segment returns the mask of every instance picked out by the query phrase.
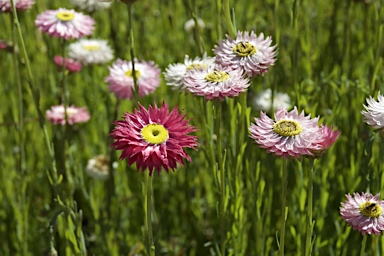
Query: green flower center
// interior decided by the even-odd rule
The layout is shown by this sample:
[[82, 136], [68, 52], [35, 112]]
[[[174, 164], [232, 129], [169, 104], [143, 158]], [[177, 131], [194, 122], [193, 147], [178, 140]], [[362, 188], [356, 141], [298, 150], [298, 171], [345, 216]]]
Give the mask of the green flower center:
[[74, 19], [75, 15], [74, 13], [67, 11], [60, 11], [62, 12], [58, 12], [56, 15], [57, 18], [62, 21], [69, 21]]
[[84, 45], [83, 48], [89, 51], [97, 51], [101, 48], [97, 45]]
[[278, 134], [285, 137], [294, 136], [299, 134], [302, 132], [302, 128], [300, 124], [296, 121], [292, 120], [280, 120], [273, 125], [273, 130]]
[[227, 81], [230, 77], [230, 75], [226, 72], [221, 71], [217, 70], [214, 70], [216, 71], [210, 73], [206, 75], [205, 80], [209, 82], [214, 82], [214, 83]]
[[233, 49], [233, 52], [237, 54], [240, 57], [244, 57], [255, 54], [257, 51], [256, 47], [252, 44], [248, 42], [241, 42], [237, 44], [236, 45]]
[[[133, 79], [133, 74], [132, 70], [129, 70], [124, 74], [128, 77], [132, 77]], [[140, 76], [141, 75], [139, 70], [135, 70], [135, 74], [136, 78], [139, 78]]]
[[159, 124], [150, 124], [146, 126], [141, 130], [141, 134], [144, 140], [149, 143], [152, 144], [160, 144], [164, 142], [168, 139], [168, 135], [169, 135], [167, 130], [163, 125]]
[[360, 211], [363, 215], [367, 217], [376, 218], [380, 216], [382, 212], [382, 208], [379, 204], [372, 202], [364, 202], [364, 203], [360, 205]]
[[201, 69], [205, 69], [208, 67], [204, 64], [196, 63], [194, 63], [189, 65], [185, 68], [188, 70], [194, 70]]

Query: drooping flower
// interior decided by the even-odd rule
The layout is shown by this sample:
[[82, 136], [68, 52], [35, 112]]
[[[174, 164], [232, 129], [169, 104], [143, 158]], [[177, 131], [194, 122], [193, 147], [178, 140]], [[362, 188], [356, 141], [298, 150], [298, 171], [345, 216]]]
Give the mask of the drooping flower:
[[274, 65], [276, 60], [275, 56], [277, 55], [276, 49], [277, 45], [271, 46], [272, 40], [270, 36], [264, 39], [264, 34], [262, 33], [257, 37], [253, 30], [251, 33], [239, 31], [235, 40], [227, 35], [227, 39], [218, 42], [219, 45], [214, 47], [214, 52], [216, 55], [216, 62], [223, 66], [229, 66], [234, 69], [242, 69], [250, 76], [256, 76], [268, 72], [269, 66]]
[[155, 103], [154, 107], [150, 106], [146, 110], [141, 104], [139, 110], [135, 110], [133, 114], [126, 112], [122, 120], [115, 122], [116, 126], [110, 135], [115, 141], [111, 146], [117, 150], [123, 150], [120, 159], [127, 159], [129, 165], [136, 163], [137, 169], [143, 171], [148, 168], [150, 176], [155, 168], [159, 173], [162, 167], [168, 172], [170, 168], [173, 170], [177, 167], [177, 163], [183, 165], [183, 159], [192, 160], [184, 148], [191, 148], [196, 150], [198, 144], [196, 136], [189, 135], [190, 132], [196, 131], [196, 128], [189, 124], [189, 120], [175, 107], [170, 113], [168, 104], [163, 103], [159, 109]]
[[[184, 25], [184, 30], [189, 33], [193, 32], [193, 31], [195, 28], [195, 20], [193, 19], [189, 19]], [[205, 22], [200, 18], [197, 19], [198, 26], [200, 29], [204, 29], [205, 27]]]
[[189, 70], [184, 80], [186, 86], [186, 90], [198, 96], [204, 96], [207, 100], [211, 100], [215, 98], [224, 99], [224, 97], [233, 97], [237, 96], [246, 90], [250, 85], [249, 78], [244, 76], [243, 71], [238, 69], [234, 70], [229, 67], [224, 67], [217, 65], [212, 65], [205, 69], [203, 68], [193, 69]]
[[[109, 158], [108, 158], [103, 155], [100, 155], [88, 160], [86, 168], [86, 173], [91, 177], [100, 180], [105, 180], [109, 177], [110, 171], [110, 162]], [[113, 168], [117, 168], [117, 164], [115, 161], [112, 166]]]
[[[74, 106], [68, 106], [66, 109], [67, 116], [68, 122], [69, 125], [73, 125], [73, 124], [86, 122], [90, 119], [90, 115], [88, 111], [85, 107], [79, 108], [78, 108]], [[56, 105], [58, 106], [53, 106], [45, 112], [48, 119], [51, 123], [56, 124], [65, 125], [66, 123], [65, 113], [65, 109], [63, 105]]]
[[111, 61], [113, 58], [113, 53], [111, 48], [106, 40], [98, 39], [82, 39], [70, 44], [68, 48], [69, 52], [69, 57], [78, 61], [85, 65], [92, 64], [102, 64]]
[[190, 59], [188, 55], [185, 55], [184, 63], [170, 64], [166, 69], [164, 73], [165, 81], [166, 79], [166, 84], [172, 87], [172, 89], [176, 89], [185, 90], [184, 78], [186, 77], [188, 70], [201, 68], [205, 69], [214, 64], [215, 58], [211, 57], [207, 57], [205, 53], [202, 58], [198, 57], [194, 59]]
[[111, 1], [90, 0], [71, 0], [72, 5], [73, 4], [80, 9], [85, 11], [87, 12], [91, 12], [95, 11], [109, 8], [111, 5]]
[[366, 99], [368, 106], [364, 105], [366, 111], [361, 111], [362, 114], [364, 118], [364, 121], [369, 125], [378, 130], [382, 133], [384, 132], [384, 96], [380, 94], [380, 91], [378, 94], [378, 101], [375, 101], [373, 97], [371, 95], [370, 97]]
[[320, 127], [321, 139], [319, 143], [320, 149], [311, 150], [312, 156], [309, 156], [315, 158], [320, 158], [336, 141], [340, 134], [340, 130], [333, 130], [333, 128], [328, 126], [322, 126]]
[[39, 30], [51, 36], [56, 37], [60, 37], [66, 39], [77, 39], [82, 37], [91, 35], [93, 33], [95, 21], [89, 16], [70, 10], [64, 8], [60, 8], [56, 10], [48, 10], [38, 15], [35, 21], [35, 25], [37, 26]]
[[372, 194], [363, 192], [361, 195], [358, 193], [354, 193], [352, 197], [350, 194], [346, 195], [347, 200], [345, 203], [341, 202], [340, 213], [343, 219], [351, 226], [356, 230], [360, 231], [363, 235], [368, 234], [375, 234], [380, 235], [384, 229], [384, 211], [383, 213], [384, 202], [383, 200], [379, 200], [380, 194], [373, 196]]
[[318, 118], [311, 119], [310, 115], [305, 116], [304, 111], [299, 115], [296, 106], [291, 112], [281, 108], [275, 112], [275, 120], [271, 119], [263, 112], [260, 113], [260, 118], [255, 118], [255, 123], [252, 123], [250, 127], [250, 137], [261, 147], [267, 149], [268, 152], [273, 153], [277, 156], [288, 157], [294, 157], [300, 159], [304, 155], [313, 155], [312, 151], [321, 150], [321, 143], [324, 143], [323, 135], [321, 129], [318, 124]]
[[[105, 78], [105, 81], [109, 83], [108, 88], [110, 91], [114, 93], [117, 98], [124, 99], [132, 99], [133, 96], [134, 82], [132, 65], [131, 61], [127, 61], [119, 59], [116, 60], [109, 69], [110, 73], [108, 77]], [[140, 98], [141, 97], [149, 94], [156, 90], [156, 89], [160, 84], [160, 74], [161, 70], [156, 66], [152, 60], [148, 62], [144, 61], [139, 62], [139, 61], [135, 59], [135, 75], [137, 79], [138, 88], [139, 88], [138, 94]]]
[[[35, 3], [34, 0], [14, 0], [15, 9], [18, 11], [22, 11], [30, 9], [34, 4]], [[11, 1], [9, 0], [0, 0], [0, 12], [12, 12], [12, 8]]]
[[82, 67], [82, 64], [72, 59], [68, 58], [63, 59], [63, 57], [61, 56], [55, 56], [54, 58], [54, 62], [59, 69], [60, 70], [62, 70], [63, 64], [64, 62], [65, 68], [65, 69], [72, 73], [75, 73], [81, 71]]
[[284, 109], [291, 107], [290, 97], [285, 93], [278, 92], [274, 92], [273, 99], [272, 96], [272, 91], [269, 87], [268, 89], [261, 91], [253, 97], [252, 102], [252, 106], [257, 110], [263, 111], [267, 112], [271, 110], [275, 110], [278, 108], [286, 108]]

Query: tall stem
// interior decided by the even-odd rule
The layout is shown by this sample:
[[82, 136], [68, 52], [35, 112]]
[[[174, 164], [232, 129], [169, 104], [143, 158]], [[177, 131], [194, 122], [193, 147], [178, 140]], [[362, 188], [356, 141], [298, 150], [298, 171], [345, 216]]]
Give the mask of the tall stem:
[[227, 24], [228, 32], [231, 37], [234, 37], [236, 33], [233, 23], [232, 23], [229, 4], [229, 0], [223, 0], [224, 15], [226, 24]]
[[150, 256], [154, 256], [155, 254], [155, 247], [153, 238], [152, 223], [152, 217], [151, 219], [152, 213], [152, 178], [149, 173], [148, 171], [146, 177], [145, 182], [146, 188], [145, 193], [146, 191], [146, 220], [148, 237], [147, 252]]
[[132, 19], [133, 13], [132, 8], [132, 4], [134, 3], [129, 3], [128, 5], [127, 3], [128, 13], [128, 17], [129, 37], [129, 44], [131, 60], [132, 70], [132, 75], [134, 83], [133, 94], [134, 104], [138, 103], [139, 91], [135, 67], [135, 62], [134, 43], [133, 24]]
[[361, 249], [360, 254], [360, 256], [364, 256], [365, 254], [365, 250], [367, 238], [369, 236], [365, 235], [363, 237]]
[[315, 159], [314, 158], [310, 158], [309, 162], [310, 162], [311, 169], [308, 173], [307, 200], [307, 219], [306, 234], [305, 255], [307, 256], [311, 255], [312, 251], [311, 240], [313, 228], [312, 218], [312, 214], [313, 194], [313, 177], [314, 163]]
[[281, 166], [282, 177], [282, 181], [281, 185], [282, 187], [281, 206], [281, 221], [280, 226], [281, 224], [280, 233], [280, 242], [279, 247], [280, 245], [279, 252], [280, 251], [279, 255], [282, 256], [284, 255], [285, 238], [285, 234], [286, 214], [286, 201], [287, 181], [287, 160], [283, 158], [282, 168]]

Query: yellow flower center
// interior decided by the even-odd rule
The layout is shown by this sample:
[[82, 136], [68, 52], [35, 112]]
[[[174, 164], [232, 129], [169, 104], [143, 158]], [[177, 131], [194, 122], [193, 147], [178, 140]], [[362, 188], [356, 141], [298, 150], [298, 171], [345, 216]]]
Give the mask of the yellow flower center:
[[150, 124], [146, 126], [141, 130], [141, 134], [144, 140], [149, 143], [152, 144], [160, 144], [164, 142], [168, 139], [168, 132], [166, 128], [163, 125], [159, 124]]
[[221, 71], [217, 70], [214, 70], [216, 71], [210, 73], [206, 75], [205, 80], [209, 82], [213, 82], [217, 83], [218, 82], [222, 82], [227, 81], [230, 77], [230, 75], [226, 72]]
[[208, 67], [204, 64], [196, 63], [194, 63], [189, 65], [185, 68], [188, 70], [194, 70], [201, 69], [205, 69]]
[[56, 15], [57, 18], [62, 21], [69, 21], [74, 19], [75, 15], [74, 13], [67, 11], [60, 11], [62, 12], [58, 12]]
[[367, 217], [376, 218], [380, 216], [382, 212], [382, 208], [379, 204], [372, 202], [364, 202], [364, 203], [360, 205], [360, 211], [363, 215]]
[[302, 132], [302, 128], [300, 124], [296, 121], [292, 120], [280, 120], [273, 125], [273, 130], [278, 134], [285, 137], [294, 136], [299, 134]]
[[97, 45], [84, 45], [83, 48], [89, 51], [97, 51], [101, 48]]
[[233, 49], [233, 52], [237, 54], [240, 57], [244, 57], [255, 54], [257, 51], [256, 47], [252, 44], [248, 42], [241, 42], [237, 44], [236, 45]]
[[[128, 77], [132, 77], [133, 79], [133, 74], [132, 70], [129, 70], [124, 74]], [[136, 78], [139, 78], [140, 76], [141, 75], [139, 70], [135, 70], [135, 74]]]

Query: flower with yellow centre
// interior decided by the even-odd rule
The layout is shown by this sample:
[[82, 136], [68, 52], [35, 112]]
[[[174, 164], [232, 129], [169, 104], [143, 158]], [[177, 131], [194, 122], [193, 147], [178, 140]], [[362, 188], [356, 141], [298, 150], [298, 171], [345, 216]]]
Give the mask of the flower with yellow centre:
[[82, 39], [70, 44], [68, 48], [69, 56], [79, 62], [85, 65], [89, 65], [102, 64], [109, 62], [113, 59], [113, 52], [107, 41], [102, 39]]

